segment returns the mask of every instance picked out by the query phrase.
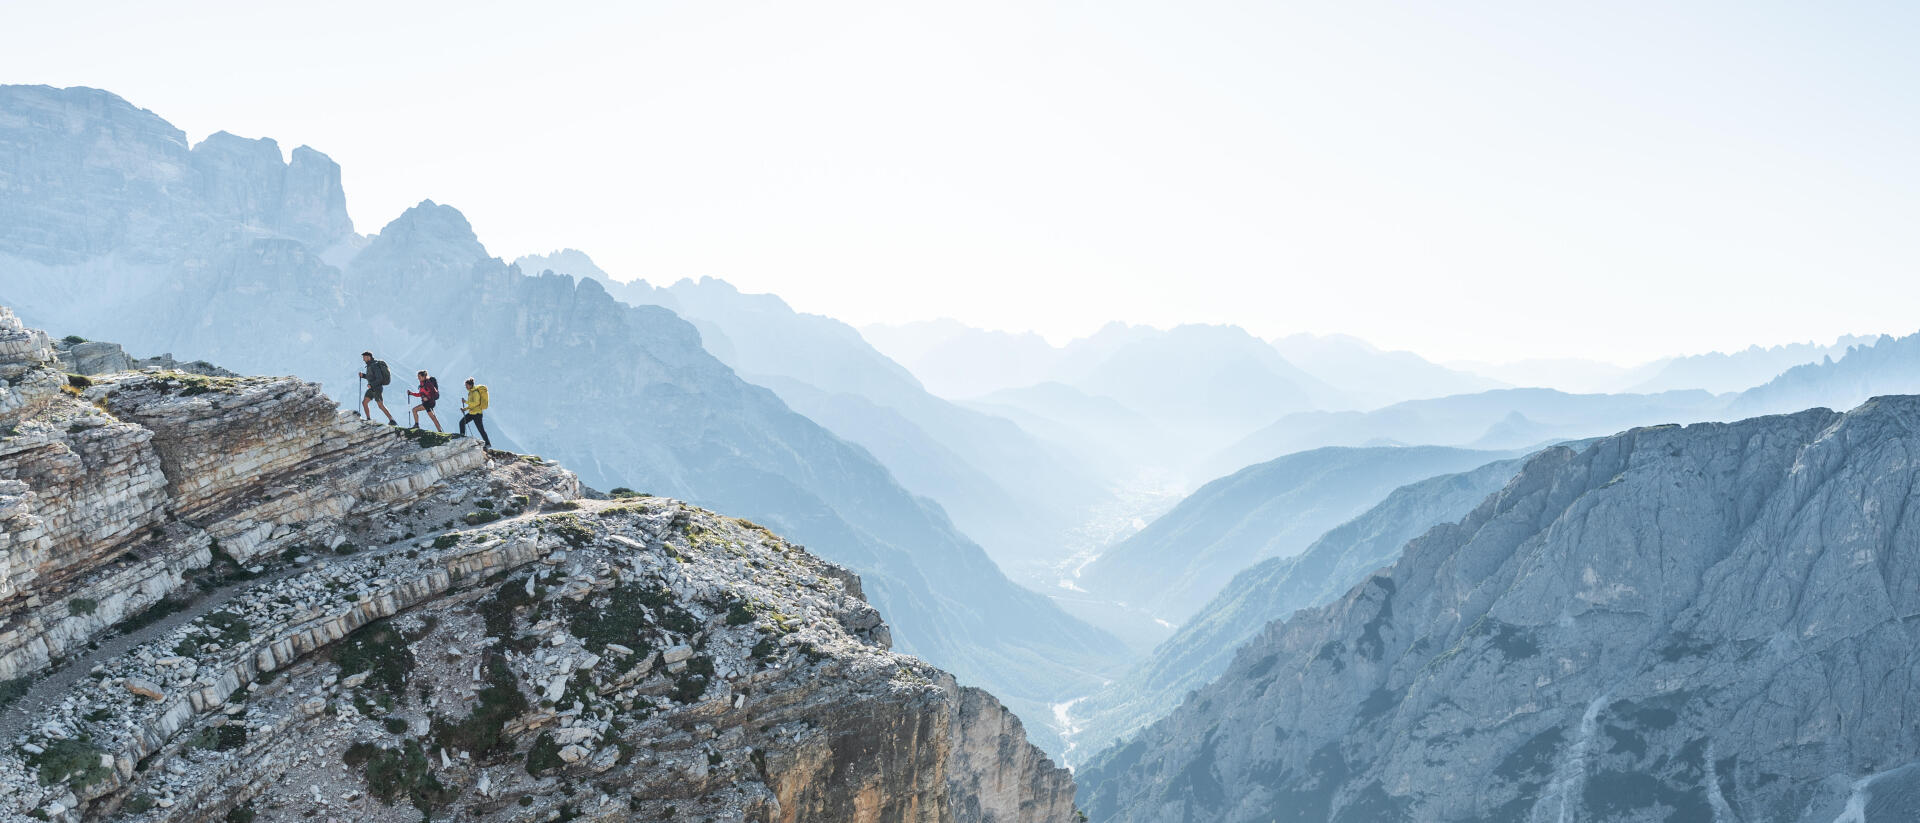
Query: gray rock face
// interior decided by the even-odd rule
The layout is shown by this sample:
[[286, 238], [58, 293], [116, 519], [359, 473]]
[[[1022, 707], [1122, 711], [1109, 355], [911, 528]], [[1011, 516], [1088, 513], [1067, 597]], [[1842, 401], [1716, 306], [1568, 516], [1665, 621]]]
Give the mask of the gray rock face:
[[1124, 739], [1173, 710], [1186, 694], [1207, 684], [1227, 669], [1237, 649], [1270, 623], [1299, 611], [1332, 602], [1369, 574], [1393, 562], [1407, 542], [1435, 526], [1458, 521], [1513, 478], [1522, 463], [1519, 458], [1492, 462], [1471, 471], [1430, 478], [1398, 488], [1366, 513], [1328, 531], [1298, 556], [1267, 559], [1239, 573], [1224, 589], [1148, 657], [1119, 678], [1071, 707], [1079, 744], [1066, 758], [1075, 764], [1112, 741]]
[[246, 140], [221, 131], [189, 150], [185, 134], [149, 111], [132, 107], [116, 96], [96, 89], [10, 86], [0, 107], [0, 189], [0, 250], [43, 264], [78, 263], [100, 254], [116, 254], [130, 261], [170, 263], [197, 232], [237, 223], [325, 247], [351, 235], [337, 164], [304, 146], [285, 162], [273, 140]]
[[1586, 821], [1733, 820], [1757, 821], [1906, 820], [1920, 814], [1910, 783], [1920, 746], [1903, 719], [1916, 708], [1909, 681], [1919, 668], [1920, 510], [1910, 505], [1920, 473], [1920, 397], [1882, 397], [1844, 415], [1821, 410], [1741, 422], [1633, 430], [1580, 450], [1550, 448], [1460, 523], [1437, 528], [1409, 544], [1402, 558], [1334, 603], [1273, 624], [1240, 651], [1226, 674], [1132, 741], [1081, 770], [1082, 800], [1095, 820]]

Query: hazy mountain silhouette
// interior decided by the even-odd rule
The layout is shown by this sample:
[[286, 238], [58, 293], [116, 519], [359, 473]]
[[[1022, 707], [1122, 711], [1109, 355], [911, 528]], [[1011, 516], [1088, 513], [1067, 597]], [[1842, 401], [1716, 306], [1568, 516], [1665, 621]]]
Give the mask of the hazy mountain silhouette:
[[1226, 669], [1237, 649], [1271, 621], [1287, 617], [1295, 611], [1330, 603], [1367, 575], [1397, 559], [1405, 543], [1438, 524], [1458, 521], [1510, 480], [1520, 468], [1520, 458], [1496, 461], [1465, 472], [1436, 476], [1404, 485], [1361, 515], [1327, 531], [1297, 556], [1268, 558], [1236, 574], [1227, 585], [1144, 660], [1072, 708], [1079, 741], [1069, 762], [1077, 762], [1113, 741], [1123, 739], [1171, 711], [1191, 691], [1209, 683]]
[[1036, 721], [1052, 699], [1091, 687], [1124, 651], [1114, 638], [1066, 616], [1045, 599], [1014, 584], [930, 502], [903, 490], [878, 460], [787, 407], [773, 392], [749, 384], [703, 349], [696, 329], [666, 309], [616, 302], [598, 282], [560, 275], [530, 276], [488, 254], [458, 211], [429, 201], [410, 209], [369, 240], [352, 235], [333, 162], [306, 148], [287, 163], [271, 143], [218, 135], [191, 149], [180, 130], [104, 91], [0, 86], [0, 143], [22, 149], [0, 153], [0, 188], [10, 192], [0, 224], [0, 295], [38, 325], [84, 335], [104, 328], [137, 352], [171, 351], [253, 373], [291, 373], [326, 382], [335, 397], [355, 397], [359, 350], [372, 349], [390, 362], [398, 384], [386, 393], [396, 412], [406, 404], [399, 388], [417, 368], [442, 376], [442, 423], [452, 424], [459, 379], [472, 374], [493, 388], [488, 428], [578, 471], [587, 482], [679, 497], [763, 522], [863, 574], [873, 603], [885, 609], [901, 646], [993, 690]]
[[[979, 541], [1002, 567], [1031, 578], [1062, 558], [1062, 537], [1106, 491], [1100, 478], [1082, 468], [1073, 456], [1006, 420], [930, 395], [909, 372], [871, 347], [853, 328], [831, 318], [795, 312], [775, 295], [741, 293], [725, 281], [704, 277], [655, 288], [644, 281], [601, 281], [616, 298], [633, 305], [658, 305], [670, 308], [699, 328], [704, 346], [748, 381], [774, 390], [787, 405], [875, 455], [908, 490], [939, 502], [966, 534]], [[608, 276], [583, 253], [566, 249], [550, 257], [521, 259], [578, 268], [562, 272], [603, 279]]]
[[1361, 409], [1373, 408], [1405, 400], [1447, 396], [1508, 387], [1499, 381], [1439, 365], [1408, 351], [1384, 351], [1360, 339], [1344, 335], [1297, 334], [1272, 340], [1272, 344], [1286, 360], [1341, 393], [1351, 405]]
[[1290, 414], [1214, 454], [1203, 464], [1207, 470], [1223, 473], [1282, 455], [1327, 446], [1352, 446], [1384, 442], [1517, 449], [1541, 444], [1544, 440], [1581, 438], [1610, 434], [1638, 425], [1718, 419], [1733, 398], [1699, 391], [1676, 391], [1650, 395], [1614, 394], [1575, 395], [1550, 389], [1496, 389], [1481, 393], [1403, 402], [1368, 412], [1309, 412]]
[[1174, 624], [1182, 624], [1239, 572], [1264, 559], [1293, 557], [1335, 526], [1369, 510], [1399, 486], [1436, 475], [1455, 473], [1513, 454], [1429, 446], [1423, 447], [1327, 448], [1298, 453], [1254, 466], [1206, 484], [1137, 534], [1105, 551], [1081, 572], [1077, 583], [1088, 591]]

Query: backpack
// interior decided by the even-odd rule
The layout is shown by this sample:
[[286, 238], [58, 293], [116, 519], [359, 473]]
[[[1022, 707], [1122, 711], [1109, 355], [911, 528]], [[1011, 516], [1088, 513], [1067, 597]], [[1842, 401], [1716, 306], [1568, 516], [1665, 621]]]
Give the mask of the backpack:
[[423, 399], [427, 401], [437, 401], [440, 395], [437, 378], [429, 376], [423, 384]]
[[387, 364], [382, 360], [376, 360], [372, 362], [368, 372], [368, 386], [373, 387], [384, 387], [390, 383], [390, 372]]

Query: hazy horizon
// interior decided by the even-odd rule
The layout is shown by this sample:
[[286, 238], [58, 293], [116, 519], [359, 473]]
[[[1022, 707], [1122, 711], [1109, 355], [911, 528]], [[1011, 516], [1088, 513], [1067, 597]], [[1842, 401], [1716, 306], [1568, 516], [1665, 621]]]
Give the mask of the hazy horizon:
[[423, 198], [460, 207], [493, 253], [507, 259], [564, 247], [584, 249], [616, 276], [660, 282], [709, 275], [857, 325], [950, 317], [980, 328], [1036, 331], [1057, 344], [1107, 324], [1230, 323], [1263, 337], [1338, 332], [1441, 362], [1571, 356], [1627, 365], [1671, 355], [1913, 330], [1904, 307], [1920, 297], [1920, 238], [1903, 225], [1920, 203], [1920, 167], [1908, 155], [1920, 127], [1902, 81], [1920, 71], [1910, 48], [1920, 10], [1890, 5], [1730, 12], [1659, 7], [1477, 11], [1364, 4], [1301, 8], [1003, 3], [916, 9], [881, 4], [491, 8], [444, 3], [291, 9], [222, 2], [180, 7], [124, 3], [14, 10], [19, 30], [36, 32], [0, 57], [4, 81], [102, 87], [168, 119], [197, 140], [216, 130], [313, 147], [340, 161], [358, 230], [370, 233]]

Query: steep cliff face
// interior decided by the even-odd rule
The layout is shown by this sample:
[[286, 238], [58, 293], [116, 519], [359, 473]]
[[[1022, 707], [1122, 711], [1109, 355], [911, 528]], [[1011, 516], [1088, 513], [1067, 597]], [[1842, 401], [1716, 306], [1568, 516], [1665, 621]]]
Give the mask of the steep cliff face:
[[1026, 742], [1020, 722], [990, 696], [919, 660], [890, 652], [891, 631], [862, 595], [859, 579], [752, 524], [656, 497], [581, 500], [574, 475], [538, 459], [481, 450], [474, 441], [399, 432], [346, 417], [312, 385], [285, 378], [220, 378], [154, 369], [71, 380], [58, 372], [47, 340], [0, 311], [7, 408], [0, 460], [0, 558], [8, 564], [0, 719], [0, 818], [151, 821], [305, 820], [320, 812], [379, 820], [665, 819], [997, 823], [1074, 820], [1072, 777]]
[[1913, 819], [1920, 809], [1910, 785], [1920, 745], [1902, 720], [1916, 708], [1910, 682], [1920, 663], [1914, 616], [1920, 605], [1920, 512], [1910, 505], [1920, 473], [1920, 397], [1882, 397], [1844, 415], [1821, 410], [1741, 422], [1633, 430], [1578, 451], [1554, 448], [1532, 459], [1514, 481], [1457, 524], [1437, 528], [1409, 544], [1401, 559], [1330, 605], [1273, 624], [1240, 651], [1228, 671], [1165, 719], [1080, 772], [1095, 820], [1585, 821]]

